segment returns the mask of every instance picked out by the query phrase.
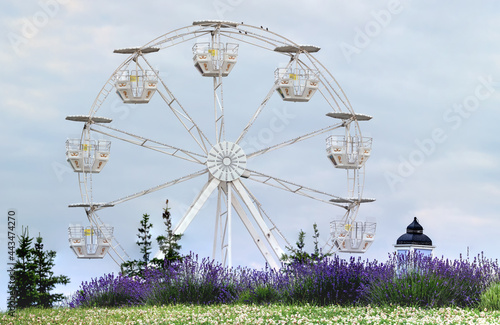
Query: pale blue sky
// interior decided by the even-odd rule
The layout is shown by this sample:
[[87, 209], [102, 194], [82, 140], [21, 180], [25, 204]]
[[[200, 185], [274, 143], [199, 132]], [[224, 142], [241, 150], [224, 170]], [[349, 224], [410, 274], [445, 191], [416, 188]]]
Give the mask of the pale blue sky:
[[[483, 251], [487, 257], [500, 258], [496, 241], [500, 226], [498, 215], [500, 191], [498, 161], [500, 144], [497, 136], [500, 95], [500, 37], [499, 4], [494, 1], [471, 2], [467, 1], [311, 1], [307, 2], [244, 0], [188, 1], [113, 1], [43, 0], [39, 2], [5, 1], [0, 5], [2, 77], [0, 81], [0, 206], [4, 216], [1, 223], [0, 276], [0, 308], [4, 308], [7, 284], [6, 220], [8, 208], [17, 208], [20, 224], [29, 226], [33, 237], [40, 232], [47, 248], [57, 251], [55, 273], [68, 275], [73, 283], [58, 290], [67, 293], [75, 291], [81, 282], [119, 269], [109, 257], [99, 261], [77, 260], [66, 244], [68, 223], [85, 223], [84, 211], [66, 208], [68, 204], [80, 201], [77, 178], [65, 161], [65, 139], [79, 136], [82, 126], [64, 120], [67, 115], [86, 114], [104, 83], [125, 57], [112, 53], [113, 49], [142, 45], [171, 30], [189, 25], [195, 20], [222, 19], [266, 27], [297, 42], [322, 47], [317, 56], [342, 86], [356, 112], [372, 115], [374, 120], [361, 124], [363, 135], [373, 137], [372, 156], [366, 166], [365, 194], [378, 200], [360, 209], [359, 218], [375, 218], [378, 224], [376, 241], [363, 258], [385, 260], [395, 242], [416, 215], [436, 247], [435, 255], [455, 258], [469, 250], [473, 256]], [[123, 145], [112, 142], [110, 163], [95, 180], [96, 194], [108, 201], [195, 171], [176, 161], [153, 155], [140, 156]], [[140, 257], [135, 244], [137, 229], [142, 213], [151, 213], [156, 236], [161, 230], [161, 211], [164, 200], [169, 197], [175, 224], [204, 182], [198, 180], [171, 190], [165, 190], [102, 212], [101, 217], [114, 226], [117, 238], [134, 258]], [[325, 135], [256, 161], [268, 174], [334, 193], [337, 180], [345, 175], [329, 163], [322, 148]], [[343, 213], [314, 201], [298, 199], [283, 192], [255, 186], [253, 191], [290, 242], [294, 242], [300, 229], [312, 235], [312, 222], [318, 223], [323, 241], [328, 235], [328, 222]], [[195, 100], [202, 96], [192, 89], [202, 81], [191, 64], [191, 52], [178, 50], [167, 60], [153, 63], [171, 83], [176, 95], [192, 107], [186, 107], [192, 116], [204, 116]], [[275, 111], [293, 116], [273, 140], [281, 141], [328, 123], [322, 112], [304, 112], [299, 106], [275, 101], [254, 132], [266, 127]], [[213, 199], [188, 229], [182, 242], [184, 252], [194, 251], [205, 257], [211, 253], [214, 204]], [[133, 123], [131, 131], [141, 134], [161, 131], [163, 127], [146, 106], [123, 106], [113, 96], [106, 116]], [[237, 224], [233, 263], [259, 267], [265, 263], [247, 236]], [[258, 57], [241, 60], [227, 82], [227, 89], [237, 88], [245, 73], [257, 67], [276, 66], [282, 62], [262, 62]], [[227, 114], [235, 120], [228, 127], [228, 133], [239, 133], [247, 119], [240, 113]], [[260, 90], [262, 82], [256, 77], [254, 90]], [[175, 136], [175, 142], [182, 144], [182, 137]]]

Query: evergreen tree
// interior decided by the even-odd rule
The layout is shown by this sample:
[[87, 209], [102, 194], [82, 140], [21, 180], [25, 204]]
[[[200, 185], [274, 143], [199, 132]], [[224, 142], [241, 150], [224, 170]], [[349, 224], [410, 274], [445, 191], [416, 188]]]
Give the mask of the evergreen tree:
[[57, 284], [68, 284], [70, 281], [68, 277], [63, 275], [55, 276], [52, 269], [55, 265], [54, 260], [56, 256], [56, 252], [52, 250], [48, 251], [43, 250], [42, 236], [39, 234], [34, 245], [33, 254], [33, 261], [36, 267], [35, 271], [36, 277], [36, 284], [38, 295], [36, 305], [40, 307], [47, 308], [52, 307], [54, 303], [62, 301], [64, 298], [63, 294], [51, 294], [50, 292], [54, 289]]
[[42, 236], [38, 235], [36, 243], [33, 248], [33, 238], [30, 238], [28, 228], [23, 228], [22, 235], [18, 237], [19, 241], [19, 247], [16, 251], [16, 261], [12, 269], [8, 290], [9, 295], [8, 302], [8, 308], [10, 312], [16, 309], [37, 306], [51, 308], [54, 303], [63, 300], [63, 294], [50, 294], [57, 284], [65, 284], [69, 283], [69, 278], [65, 276], [54, 276], [52, 270], [54, 263], [53, 261], [56, 255], [55, 251], [43, 251]]
[[166, 200], [166, 207], [162, 215], [163, 220], [166, 227], [166, 236], [161, 235], [156, 238], [160, 250], [164, 255], [164, 260], [168, 263], [178, 260], [182, 259], [179, 250], [181, 249], [181, 245], [178, 242], [182, 236], [181, 234], [174, 234], [172, 230], [172, 226], [170, 210], [168, 206], [168, 200]]
[[19, 248], [16, 249], [16, 256], [17, 258], [12, 268], [10, 282], [8, 286], [9, 299], [8, 300], [8, 308], [11, 312], [16, 309], [34, 306], [38, 295], [36, 289], [36, 266], [33, 262], [33, 253], [32, 248], [33, 238], [30, 238], [28, 228], [22, 227], [22, 235], [18, 237]]
[[143, 269], [147, 266], [149, 262], [149, 258], [151, 251], [152, 244], [150, 231], [153, 226], [149, 221], [150, 216], [147, 214], [143, 214], [143, 217], [140, 223], [141, 227], [137, 229], [139, 232], [137, 236], [139, 240], [135, 243], [140, 247], [140, 251], [143, 255], [143, 259], [138, 261], [139, 260], [132, 260], [125, 262], [121, 264], [121, 273], [130, 276], [141, 276]]
[[123, 275], [130, 276], [128, 277], [140, 276], [142, 275], [143, 263], [142, 261], [134, 260], [130, 260], [125, 262], [123, 262], [120, 266], [122, 276]]
[[146, 265], [149, 261], [149, 257], [151, 252], [151, 248], [152, 244], [150, 231], [153, 225], [149, 221], [149, 214], [143, 214], [143, 218], [140, 223], [142, 227], [138, 228], [139, 233], [137, 235], [139, 239], [136, 243], [140, 247], [140, 251], [143, 255], [143, 260]]
[[318, 237], [319, 239], [319, 231], [315, 222], [313, 225], [313, 227], [314, 235], [312, 236], [314, 241], [314, 252], [312, 255], [313, 258], [318, 259], [320, 256], [319, 242]]
[[333, 254], [324, 254], [320, 253], [318, 237], [319, 239], [319, 233], [316, 222], [313, 225], [314, 234], [312, 237], [314, 241], [314, 253], [311, 254], [306, 252], [304, 249], [305, 245], [304, 239], [306, 233], [302, 230], [300, 230], [297, 243], [296, 241], [296, 248], [286, 246], [286, 250], [287, 249], [291, 255], [283, 254], [281, 260], [287, 263], [298, 263], [302, 264], [306, 263], [310, 263], [312, 264], [328, 256], [330, 256]]
[[150, 231], [153, 225], [149, 221], [149, 214], [144, 214], [141, 222], [141, 226], [137, 235], [139, 240], [135, 243], [141, 248], [141, 252], [143, 255], [143, 260], [139, 261], [135, 260], [128, 261], [121, 264], [121, 273], [128, 276], [142, 276], [142, 271], [147, 267], [152, 267], [161, 268], [165, 267], [165, 263], [169, 264], [173, 261], [183, 259], [179, 252], [182, 247], [178, 243], [182, 236], [173, 233], [172, 228], [171, 215], [168, 206], [168, 199], [166, 202], [167, 205], [162, 214], [166, 228], [166, 235], [161, 235], [156, 238], [160, 250], [164, 255], [164, 259], [154, 258], [150, 260], [149, 258], [151, 251], [152, 244]]
[[296, 248], [286, 246], [286, 249], [291, 253], [290, 256], [289, 256], [285, 254], [282, 256], [282, 260], [291, 262], [292, 263], [301, 263], [301, 264], [309, 260], [311, 258], [310, 257], [308, 253], [304, 251], [305, 244], [304, 240], [305, 236], [306, 233], [301, 229], [299, 233], [297, 242], [296, 243]]

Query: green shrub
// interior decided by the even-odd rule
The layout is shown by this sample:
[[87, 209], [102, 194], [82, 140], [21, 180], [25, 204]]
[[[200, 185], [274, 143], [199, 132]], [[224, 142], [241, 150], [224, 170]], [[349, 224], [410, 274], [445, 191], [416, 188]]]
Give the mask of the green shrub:
[[246, 290], [240, 293], [237, 303], [254, 304], [258, 305], [275, 303], [280, 302], [280, 295], [278, 291], [271, 285], [260, 285], [253, 289]]
[[481, 292], [488, 288], [490, 282], [497, 277], [496, 265], [481, 257], [472, 261], [462, 259], [453, 261], [442, 258], [427, 257], [419, 254], [407, 254], [409, 255], [394, 256], [387, 264], [394, 264], [394, 274], [388, 277], [384, 276], [369, 283], [366, 289], [365, 301], [372, 305], [394, 305], [431, 308], [454, 306], [463, 308], [468, 307], [475, 307], [479, 305]]
[[493, 284], [486, 290], [481, 294], [480, 307], [482, 309], [486, 308], [488, 310], [500, 310], [500, 282], [498, 282]]

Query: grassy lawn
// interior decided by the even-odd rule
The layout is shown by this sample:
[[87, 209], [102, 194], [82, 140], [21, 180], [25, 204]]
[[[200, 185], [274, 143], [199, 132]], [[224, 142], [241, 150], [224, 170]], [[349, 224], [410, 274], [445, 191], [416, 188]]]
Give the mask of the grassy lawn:
[[83, 324], [87, 325], [96, 324], [500, 324], [500, 311], [482, 311], [475, 309], [443, 308], [437, 309], [423, 309], [407, 307], [345, 307], [331, 306], [327, 307], [271, 305], [267, 306], [235, 305], [202, 306], [194, 305], [174, 305], [176, 306], [113, 308], [88, 308], [32, 309], [27, 309], [16, 312], [15, 316], [10, 316], [4, 313], [0, 314], [0, 324]]

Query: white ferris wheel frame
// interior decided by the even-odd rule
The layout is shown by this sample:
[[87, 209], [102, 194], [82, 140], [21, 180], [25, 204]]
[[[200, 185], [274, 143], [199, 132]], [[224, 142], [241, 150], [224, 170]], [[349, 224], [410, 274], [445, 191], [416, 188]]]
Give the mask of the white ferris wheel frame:
[[[246, 161], [241, 173], [228, 179], [213, 177], [207, 158], [215, 146], [224, 143], [238, 145], [245, 137], [273, 94], [276, 94], [277, 80], [272, 86], [252, 117], [235, 142], [227, 142], [223, 94], [224, 76], [213, 76], [215, 141], [211, 142], [159, 75], [157, 92], [200, 149], [201, 153], [194, 152], [141, 136], [106, 125], [96, 115], [109, 94], [113, 92], [115, 75], [133, 62], [141, 69], [155, 71], [144, 55], [150, 52], [160, 51], [182, 43], [192, 41], [204, 36], [210, 36], [213, 42], [218, 42], [222, 38], [252, 45], [287, 56], [294, 63], [305, 69], [313, 69], [318, 71], [320, 82], [319, 92], [333, 113], [346, 113], [348, 117], [340, 122], [269, 147], [249, 153], [245, 153], [246, 160], [280, 149], [339, 128], [344, 128], [347, 135], [362, 137], [356, 114], [343, 90], [329, 71], [312, 55], [320, 48], [300, 45], [278, 34], [258, 26], [222, 21], [201, 21], [169, 32], [136, 49], [127, 49], [114, 52], [130, 54], [111, 75], [102, 88], [91, 107], [82, 132], [81, 140], [90, 141], [92, 132], [152, 150], [203, 166], [199, 171], [106, 203], [95, 203], [92, 194], [92, 172], [79, 173], [78, 179], [82, 203], [69, 206], [84, 207], [90, 222], [100, 229], [104, 224], [98, 216], [98, 211], [198, 177], [202, 175], [210, 175], [208, 180], [174, 230], [174, 234], [183, 234], [203, 206], [210, 195], [217, 190], [217, 203], [215, 236], [213, 246], [214, 257], [219, 246], [224, 265], [232, 266], [232, 225], [233, 211], [239, 216], [267, 263], [273, 268], [279, 268], [283, 250], [277, 240], [277, 236], [284, 238], [272, 220], [267, 216], [260, 203], [241, 179], [247, 179], [295, 194], [303, 196], [345, 209], [343, 220], [350, 223], [355, 221], [361, 203], [370, 201], [363, 198], [364, 176], [364, 165], [359, 169], [346, 169], [348, 189], [346, 197], [337, 196], [246, 168]], [[109, 252], [114, 261], [120, 265], [128, 256], [115, 238], [114, 244]], [[328, 240], [324, 248], [327, 251], [335, 250], [335, 246]], [[261, 234], [255, 228], [254, 223], [260, 230]], [[155, 257], [161, 257], [160, 251]]]

